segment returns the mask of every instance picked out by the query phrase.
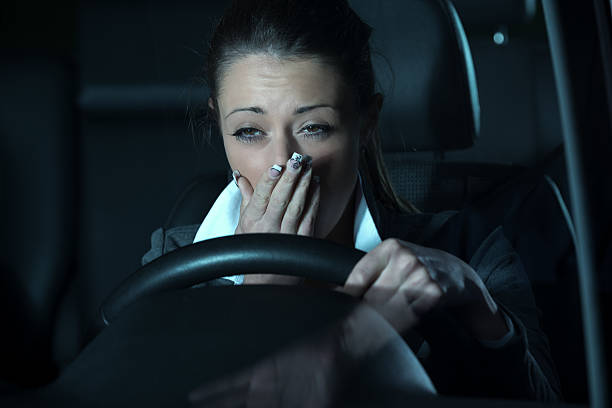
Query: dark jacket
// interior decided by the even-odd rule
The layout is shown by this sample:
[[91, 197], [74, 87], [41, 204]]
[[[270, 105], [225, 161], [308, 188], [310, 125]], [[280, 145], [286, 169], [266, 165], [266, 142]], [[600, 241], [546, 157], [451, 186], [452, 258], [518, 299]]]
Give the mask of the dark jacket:
[[[435, 214], [400, 214], [384, 206], [374, 196], [369, 186], [364, 183], [364, 196], [382, 240], [393, 237], [425, 246], [441, 249], [458, 257], [474, 268], [499, 306], [511, 319], [515, 328], [515, 336], [501, 348], [488, 348], [470, 337], [445, 310], [434, 313], [418, 329], [417, 343], [409, 342], [410, 346], [419, 351], [419, 357], [439, 392], [443, 394], [485, 397], [555, 400], [560, 399], [560, 386], [550, 354], [547, 338], [540, 328], [538, 314], [530, 284], [522, 263], [500, 226], [493, 228], [475, 211], [468, 208], [458, 212], [454, 211]], [[175, 249], [192, 243], [199, 225], [196, 224], [156, 230], [151, 236], [151, 250], [144, 255], [142, 261], [143, 265], [162, 255]], [[212, 284], [232, 284], [229, 280], [221, 279]], [[426, 339], [428, 351], [423, 354], [422, 339]]]

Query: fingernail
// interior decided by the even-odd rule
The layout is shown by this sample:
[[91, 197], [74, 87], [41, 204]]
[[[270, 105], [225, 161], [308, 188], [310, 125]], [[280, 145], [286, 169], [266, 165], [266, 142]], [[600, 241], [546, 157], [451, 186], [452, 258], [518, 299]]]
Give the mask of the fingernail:
[[236, 186], [238, 187], [238, 184], [237, 179], [242, 176], [241, 175], [239, 171], [240, 170], [233, 170], [233, 173], [232, 173], [234, 180]]
[[308, 171], [312, 166], [312, 157], [308, 155], [304, 155], [303, 160], [303, 167], [304, 171]]
[[288, 170], [294, 173], [298, 172], [300, 168], [302, 161], [304, 157], [301, 154], [294, 152], [291, 158], [288, 162], [287, 167], [288, 165]]
[[283, 168], [279, 165], [274, 164], [269, 170], [269, 176], [274, 179], [278, 178], [280, 176], [282, 169]]

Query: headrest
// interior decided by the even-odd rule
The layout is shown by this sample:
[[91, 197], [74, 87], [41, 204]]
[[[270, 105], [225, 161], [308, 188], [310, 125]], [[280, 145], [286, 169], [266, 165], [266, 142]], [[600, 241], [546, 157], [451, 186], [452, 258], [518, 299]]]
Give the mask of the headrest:
[[529, 22], [535, 18], [537, 11], [537, 0], [488, 0], [485, 7], [482, 0], [452, 0], [458, 10], [464, 24], [468, 27], [478, 26], [485, 27], [514, 24], [521, 24]]
[[444, 151], [471, 147], [479, 132], [480, 113], [475, 73], [470, 51], [462, 25], [452, 4], [446, 0], [414, 0], [389, 3], [378, 2], [374, 4], [369, 0], [351, 0], [351, 5], [364, 21], [373, 27], [372, 42], [373, 60], [378, 81], [385, 98], [379, 123], [384, 152], [423, 151]]

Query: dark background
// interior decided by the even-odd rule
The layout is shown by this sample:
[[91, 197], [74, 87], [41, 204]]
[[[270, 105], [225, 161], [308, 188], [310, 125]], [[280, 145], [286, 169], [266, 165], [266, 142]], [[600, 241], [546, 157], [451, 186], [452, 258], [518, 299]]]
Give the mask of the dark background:
[[[164, 222], [177, 196], [194, 177], [225, 173], [227, 164], [221, 143], [208, 146], [188, 130], [187, 107], [202, 102], [209, 95], [199, 80], [206, 42], [225, 3], [217, 1], [91, 1], [54, 3], [0, 2], [0, 58], [6, 62], [23, 61], [23, 65], [4, 64], [3, 76], [21, 68], [21, 82], [12, 88], [28, 90], [2, 99], [2, 103], [15, 103], [17, 114], [1, 125], [20, 130], [20, 137], [3, 141], [2, 180], [25, 198], [19, 205], [32, 209], [26, 215], [8, 220], [10, 234], [3, 235], [3, 250], [19, 253], [19, 263], [4, 265], [3, 277], [27, 264], [36, 272], [24, 278], [24, 297], [32, 292], [32, 287], [53, 288], [49, 293], [35, 299], [23, 298], [28, 307], [49, 309], [37, 335], [27, 337], [43, 354], [51, 352], [54, 359], [47, 372], [38, 373], [40, 382], [51, 377], [79, 351], [89, 322], [103, 298], [124, 278], [139, 267], [141, 256], [148, 250], [150, 233]], [[413, 153], [414, 158], [533, 167], [559, 155], [562, 136], [547, 37], [538, 1], [456, 0], [455, 5], [463, 21], [475, 64], [481, 107], [481, 133], [472, 148], [457, 151]], [[567, 197], [562, 160], [547, 169]], [[359, 14], [359, 7], [401, 7], [401, 2], [382, 1], [353, 2]], [[11, 218], [11, 205], [4, 190], [2, 213]], [[381, 91], [387, 95], [394, 89], [381, 77]], [[505, 35], [501, 43], [494, 42], [495, 33]], [[583, 390], [573, 397], [576, 401], [584, 397]], [[392, 67], [396, 75], [401, 75], [401, 67]], [[28, 186], [39, 192], [30, 197]]]

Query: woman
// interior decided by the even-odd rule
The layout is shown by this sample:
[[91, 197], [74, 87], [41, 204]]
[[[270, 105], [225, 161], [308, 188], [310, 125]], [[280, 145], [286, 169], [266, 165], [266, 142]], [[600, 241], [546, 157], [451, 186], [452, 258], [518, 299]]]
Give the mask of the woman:
[[[263, 232], [297, 234], [326, 239], [367, 252], [350, 274], [342, 291], [362, 299], [376, 309], [400, 334], [415, 329], [427, 339], [418, 344], [419, 356], [438, 390], [442, 393], [555, 400], [559, 392], [545, 337], [538, 327], [535, 305], [520, 262], [499, 228], [489, 235], [473, 255], [448, 244], [452, 239], [449, 227], [435, 229], [441, 216], [422, 214], [394, 193], [384, 168], [376, 126], [383, 99], [375, 90], [369, 43], [371, 28], [359, 19], [345, 1], [236, 0], [226, 12], [211, 39], [206, 76], [211, 93], [207, 111], [220, 132], [235, 181], [225, 188], [200, 226], [193, 242], [225, 235]], [[302, 284], [298, 279], [261, 275], [228, 277], [236, 284], [267, 283]], [[154, 247], [144, 262], [166, 251]]]

